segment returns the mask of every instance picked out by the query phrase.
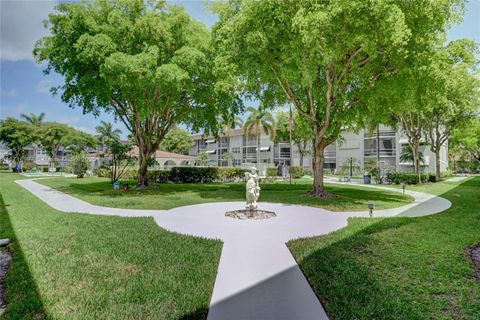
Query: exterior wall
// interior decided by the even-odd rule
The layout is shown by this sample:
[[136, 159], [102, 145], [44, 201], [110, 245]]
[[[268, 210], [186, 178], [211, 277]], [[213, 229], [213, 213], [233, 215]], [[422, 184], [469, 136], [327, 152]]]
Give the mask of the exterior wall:
[[[257, 139], [255, 135], [247, 137], [238, 131], [235, 135], [224, 137], [222, 142], [218, 139], [197, 137], [194, 147], [190, 150], [189, 155], [198, 156], [199, 151], [208, 151], [209, 165], [228, 166], [238, 166], [257, 162], [256, 156]], [[346, 131], [342, 133], [342, 139], [328, 146], [325, 151], [325, 170], [338, 171], [344, 166], [348, 166], [352, 157], [355, 165], [363, 171], [371, 159], [376, 161], [376, 132], [370, 132], [366, 130], [362, 130], [357, 133]], [[413, 171], [413, 164], [399, 162], [403, 147], [408, 144], [407, 137], [400, 131], [384, 126], [380, 126], [380, 160], [382, 167], [392, 171]], [[290, 144], [286, 142], [273, 143], [267, 135], [262, 134], [260, 141], [260, 162], [266, 166], [277, 166], [281, 164], [290, 165]], [[424, 145], [420, 147], [426, 161], [422, 170], [434, 172], [435, 168], [435, 157], [428, 146]], [[443, 145], [440, 155], [442, 172], [448, 168], [448, 145]], [[304, 168], [312, 168], [313, 158], [312, 145], [311, 142], [308, 146], [309, 152], [304, 158], [303, 163]], [[296, 166], [300, 165], [300, 157], [297, 146], [293, 145], [292, 164]], [[221, 161], [221, 150], [232, 152], [233, 160]], [[214, 140], [215, 142], [205, 144], [209, 140]]]

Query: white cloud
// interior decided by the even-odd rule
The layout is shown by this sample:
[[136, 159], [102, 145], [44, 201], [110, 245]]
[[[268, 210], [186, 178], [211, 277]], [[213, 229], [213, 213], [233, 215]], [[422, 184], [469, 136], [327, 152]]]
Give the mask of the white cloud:
[[52, 87], [52, 82], [49, 80], [42, 80], [36, 85], [35, 89], [37, 93], [46, 93], [50, 92], [50, 88]]
[[0, 7], [1, 14], [0, 21], [0, 55], [2, 61], [34, 60], [33, 58], [32, 51], [36, 41], [47, 34], [47, 30], [44, 28], [43, 21], [47, 19], [49, 13], [53, 12], [53, 8], [57, 3], [56, 1], [40, 0], [33, 1], [31, 0], [21, 0], [17, 1], [7, 0], [0, 0]]
[[81, 126], [74, 126], [72, 127], [76, 129], [77, 130], [82, 131], [86, 133], [94, 135], [95, 133], [93, 129], [87, 127]]
[[5, 90], [1, 90], [1, 94], [4, 95], [12, 97], [15, 97], [17, 95], [17, 91], [14, 89], [6, 91]]

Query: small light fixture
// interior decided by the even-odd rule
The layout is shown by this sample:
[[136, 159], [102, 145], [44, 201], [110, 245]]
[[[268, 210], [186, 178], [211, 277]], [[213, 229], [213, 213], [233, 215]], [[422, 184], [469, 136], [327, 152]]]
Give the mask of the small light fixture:
[[374, 204], [370, 202], [368, 203], [369, 215], [371, 219], [373, 216], [373, 214]]
[[403, 195], [405, 195], [405, 193], [406, 183], [404, 182], [401, 183], [403, 191]]

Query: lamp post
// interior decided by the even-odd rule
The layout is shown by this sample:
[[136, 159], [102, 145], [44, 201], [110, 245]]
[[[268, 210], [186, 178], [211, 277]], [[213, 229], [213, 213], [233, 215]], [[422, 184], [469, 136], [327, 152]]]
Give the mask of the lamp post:
[[373, 214], [374, 204], [370, 202], [368, 203], [369, 215], [371, 219], [373, 216]]
[[292, 156], [293, 152], [292, 143], [292, 135], [293, 119], [292, 108], [290, 103], [289, 108], [290, 106], [289, 113], [289, 117], [290, 115], [289, 122], [289, 137], [290, 151], [290, 155], [289, 178], [289, 183], [292, 184], [292, 175], [291, 168], [293, 163], [292, 162]]

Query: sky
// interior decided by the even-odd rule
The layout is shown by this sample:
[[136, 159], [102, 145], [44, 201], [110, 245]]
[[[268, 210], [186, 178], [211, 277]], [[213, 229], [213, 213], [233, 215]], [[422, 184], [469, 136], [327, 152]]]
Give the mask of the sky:
[[[104, 113], [96, 118], [90, 114], [83, 114], [81, 108], [72, 109], [62, 102], [60, 96], [53, 96], [50, 92], [50, 87], [63, 84], [61, 75], [55, 74], [44, 75], [43, 70], [44, 66], [36, 64], [33, 58], [32, 52], [35, 42], [47, 33], [42, 23], [53, 10], [58, 1], [42, 0], [0, 0], [0, 119], [11, 117], [18, 117], [23, 113], [28, 114], [32, 112], [36, 114], [44, 112], [46, 121], [55, 121], [65, 123], [80, 130], [93, 134], [97, 125], [102, 120], [112, 123], [123, 132], [123, 136], [127, 136], [127, 131], [121, 122], [115, 122], [113, 115]], [[461, 38], [471, 38], [480, 44], [480, 0], [472, 0], [467, 4], [466, 13], [462, 23], [453, 27], [448, 33], [449, 41]], [[212, 26], [218, 18], [204, 7], [205, 0], [170, 0], [169, 3], [182, 4], [192, 17], [203, 22], [208, 26]]]

